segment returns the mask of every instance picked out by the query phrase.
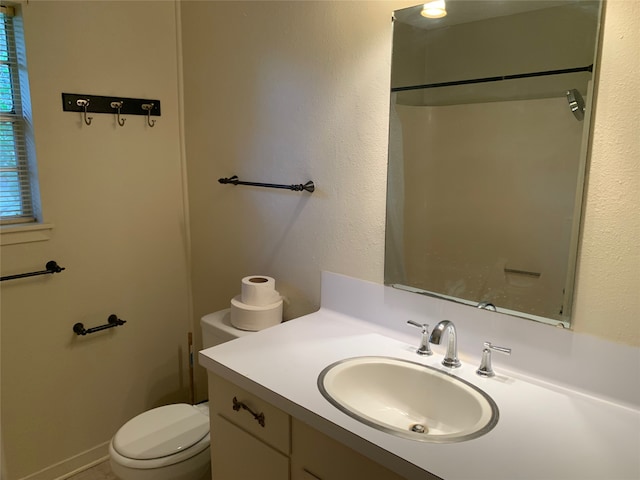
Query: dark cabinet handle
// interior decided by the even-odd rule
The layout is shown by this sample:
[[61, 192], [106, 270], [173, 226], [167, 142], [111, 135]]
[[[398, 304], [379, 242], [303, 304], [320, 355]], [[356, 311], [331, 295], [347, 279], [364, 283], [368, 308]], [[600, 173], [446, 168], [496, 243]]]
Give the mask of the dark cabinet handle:
[[235, 396], [233, 399], [233, 411], [239, 411], [242, 409], [248, 411], [261, 426], [265, 428], [265, 418], [264, 413], [258, 413], [253, 412], [244, 402], [239, 402]]

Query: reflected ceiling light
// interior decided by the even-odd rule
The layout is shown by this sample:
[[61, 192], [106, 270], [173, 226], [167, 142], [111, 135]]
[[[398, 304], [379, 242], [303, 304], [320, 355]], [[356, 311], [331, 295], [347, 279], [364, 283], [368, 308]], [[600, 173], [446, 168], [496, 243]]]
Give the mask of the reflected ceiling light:
[[428, 18], [441, 18], [447, 15], [445, 4], [445, 0], [433, 0], [433, 1], [425, 3], [421, 11], [421, 15]]

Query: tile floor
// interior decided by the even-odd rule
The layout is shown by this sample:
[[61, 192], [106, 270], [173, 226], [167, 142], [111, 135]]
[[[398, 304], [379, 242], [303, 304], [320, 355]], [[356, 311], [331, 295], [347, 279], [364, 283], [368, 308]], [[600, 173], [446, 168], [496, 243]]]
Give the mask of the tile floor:
[[116, 476], [112, 473], [110, 467], [108, 460], [89, 469], [68, 478], [67, 480], [118, 480]]

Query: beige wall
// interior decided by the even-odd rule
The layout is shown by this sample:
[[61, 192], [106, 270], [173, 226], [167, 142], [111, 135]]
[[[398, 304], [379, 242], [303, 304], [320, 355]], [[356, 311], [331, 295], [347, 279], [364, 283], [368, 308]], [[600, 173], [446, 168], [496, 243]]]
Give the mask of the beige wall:
[[[187, 401], [187, 341], [188, 319], [187, 269], [178, 108], [178, 58], [176, 42], [176, 12], [174, 2], [44, 2], [32, 0], [23, 6], [40, 179], [45, 219], [55, 225], [50, 241], [2, 246], [2, 275], [42, 269], [47, 260], [54, 259], [67, 270], [57, 275], [2, 283], [2, 437], [8, 474], [5, 480], [18, 479], [60, 462], [66, 463], [48, 470], [35, 478], [51, 478], [106, 454], [106, 442], [126, 420], [148, 408], [173, 401]], [[79, 114], [62, 111], [61, 92], [160, 99], [163, 110], [153, 129], [145, 126], [146, 117], [128, 115], [124, 128], [116, 127], [114, 115], [93, 114], [92, 126], [82, 125]], [[74, 323], [83, 322], [86, 328], [103, 324], [112, 312], [128, 322], [122, 327], [79, 338], [71, 331]]]
[[583, 229], [577, 276], [574, 330], [633, 345], [640, 345], [640, 211], [640, 110], [640, 21], [640, 1], [610, 0], [607, 4], [591, 158], [587, 187]]
[[[390, 43], [392, 3], [381, 2], [187, 2], [182, 3], [185, 96], [185, 121], [193, 259], [194, 317], [229, 306], [230, 299], [240, 291], [240, 278], [254, 273], [274, 276], [278, 288], [291, 302], [284, 307], [286, 319], [311, 312], [319, 307], [321, 269], [346, 274], [368, 280], [381, 281], [383, 268]], [[236, 174], [244, 180], [286, 184], [316, 182], [314, 194], [218, 184], [216, 179]], [[204, 372], [199, 368], [200, 386], [204, 385]], [[206, 395], [201, 386], [199, 396]]]

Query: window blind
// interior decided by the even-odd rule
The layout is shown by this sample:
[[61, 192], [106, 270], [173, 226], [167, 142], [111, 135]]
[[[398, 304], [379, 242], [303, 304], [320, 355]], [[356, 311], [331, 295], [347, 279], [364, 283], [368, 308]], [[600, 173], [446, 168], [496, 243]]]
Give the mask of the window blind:
[[18, 54], [23, 44], [17, 42], [15, 11], [13, 7], [1, 5], [0, 10], [0, 220], [2, 224], [34, 221], [34, 214], [29, 161], [27, 157], [27, 146], [25, 134], [25, 123], [20, 86], [20, 67]]

